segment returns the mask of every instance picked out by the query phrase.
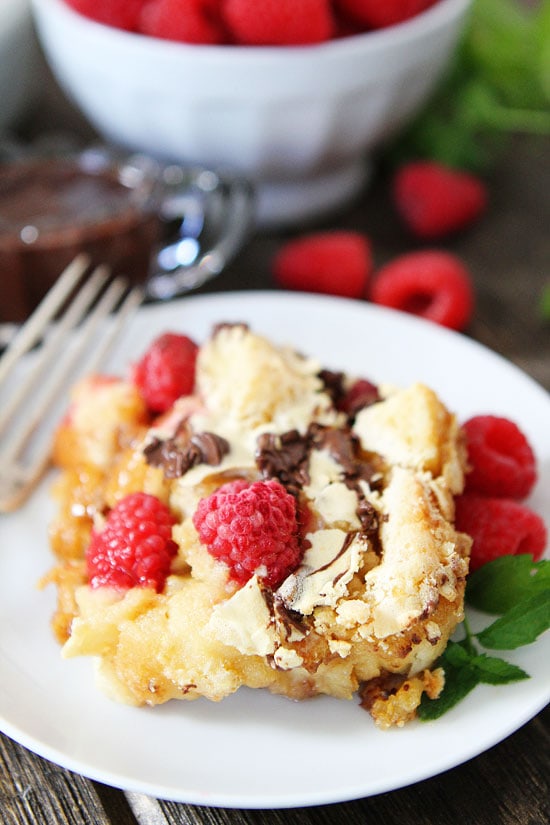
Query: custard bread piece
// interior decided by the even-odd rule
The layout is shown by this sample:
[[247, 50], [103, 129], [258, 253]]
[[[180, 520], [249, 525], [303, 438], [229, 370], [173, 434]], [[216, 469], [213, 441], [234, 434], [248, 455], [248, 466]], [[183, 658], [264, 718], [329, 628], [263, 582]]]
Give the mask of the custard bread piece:
[[[462, 491], [465, 455], [461, 432], [454, 417], [431, 389], [420, 384], [386, 393], [352, 416], [344, 413], [333, 383], [317, 361], [276, 345], [241, 324], [218, 326], [199, 350], [194, 395], [179, 399], [171, 410], [144, 427], [143, 411], [129, 413], [120, 449], [113, 449], [120, 422], [96, 432], [109, 448], [73, 452], [56, 487], [61, 506], [53, 530], [58, 565], [51, 577], [60, 588], [60, 606], [55, 621], [64, 656], [94, 656], [99, 687], [118, 701], [141, 706], [202, 696], [217, 702], [243, 686], [262, 688], [300, 700], [322, 693], [348, 700], [358, 691], [379, 726], [400, 725], [413, 718], [423, 692], [435, 697], [443, 685], [443, 673], [432, 669], [462, 617], [470, 538], [454, 530], [454, 496]], [[243, 487], [275, 479], [294, 498], [298, 515], [300, 560], [276, 585], [268, 586], [262, 566], [241, 582], [198, 536], [198, 505], [237, 479]], [[167, 581], [160, 593], [148, 588], [92, 588], [86, 580], [82, 532], [76, 551], [66, 522], [85, 507], [88, 531], [99, 531], [113, 504], [136, 488], [150, 492], [168, 505], [175, 519], [172, 536], [178, 548]], [[79, 431], [79, 422], [91, 417], [82, 409], [61, 428], [57, 442], [90, 443], [90, 433]], [[66, 478], [80, 477], [95, 469], [96, 487], [79, 502]], [[339, 374], [340, 392], [354, 379]], [[101, 454], [101, 474], [88, 461]], [[94, 406], [93, 393], [83, 394], [81, 403]]]

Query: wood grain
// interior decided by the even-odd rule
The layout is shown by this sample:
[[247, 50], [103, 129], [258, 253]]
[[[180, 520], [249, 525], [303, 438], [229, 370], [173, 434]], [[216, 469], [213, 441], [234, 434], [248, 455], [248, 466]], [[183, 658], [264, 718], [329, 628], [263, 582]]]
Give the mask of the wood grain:
[[54, 823], [58, 825], [82, 825], [92, 822], [96, 825], [105, 825], [110, 821], [92, 782], [69, 772], [46, 760], [36, 757], [8, 738], [3, 736], [0, 740], [0, 819], [3, 825], [20, 825], [24, 823]]

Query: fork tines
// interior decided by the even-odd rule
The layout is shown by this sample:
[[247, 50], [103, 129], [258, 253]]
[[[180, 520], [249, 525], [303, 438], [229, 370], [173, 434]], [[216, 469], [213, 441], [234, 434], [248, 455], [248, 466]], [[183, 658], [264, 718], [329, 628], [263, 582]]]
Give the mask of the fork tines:
[[131, 288], [124, 277], [111, 277], [108, 267], [98, 266], [92, 269], [86, 256], [78, 256], [65, 270], [39, 306], [14, 337], [0, 360], [0, 390], [3, 394], [0, 404], [0, 512], [13, 511], [24, 501], [42, 475], [49, 462], [52, 433], [56, 420], [48, 420], [56, 405], [64, 396], [63, 390], [82, 373], [97, 370], [105, 359], [124, 325], [142, 301], [142, 291], [136, 287]]

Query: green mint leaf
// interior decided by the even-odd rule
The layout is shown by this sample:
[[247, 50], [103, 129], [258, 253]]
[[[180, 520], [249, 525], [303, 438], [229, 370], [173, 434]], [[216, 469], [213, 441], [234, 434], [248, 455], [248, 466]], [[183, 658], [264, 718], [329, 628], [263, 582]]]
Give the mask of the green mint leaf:
[[475, 668], [468, 666], [456, 667], [449, 663], [443, 663], [445, 671], [445, 685], [438, 699], [430, 699], [424, 694], [417, 710], [417, 717], [423, 721], [431, 721], [439, 718], [454, 707], [472, 691], [481, 681]]
[[550, 627], [550, 587], [545, 589], [519, 602], [502, 616], [475, 636], [484, 647], [491, 649], [505, 649], [510, 650], [534, 642], [539, 635]]
[[466, 590], [466, 599], [468, 604], [484, 612], [499, 615], [505, 613], [518, 603], [529, 597], [550, 587], [550, 560], [535, 562], [528, 553], [514, 556], [503, 556], [484, 565], [469, 575]]
[[544, 105], [538, 81], [539, 60], [537, 32], [541, 24], [536, 14], [518, 0], [475, 0], [472, 10], [469, 36], [465, 44], [466, 57], [472, 66], [492, 87], [504, 106], [538, 108]]
[[[541, 316], [544, 321], [550, 321], [550, 282], [544, 286], [541, 297], [540, 302], [540, 312]], [[550, 46], [548, 51], [549, 55], [548, 74], [550, 78]], [[550, 90], [550, 81], [549, 83], [549, 92]]]
[[448, 665], [458, 668], [469, 665], [472, 657], [464, 645], [465, 640], [462, 642], [457, 642], [449, 641], [447, 647], [440, 660], [440, 664], [444, 667]]
[[541, 0], [537, 10], [535, 12], [535, 40], [538, 56], [538, 78], [541, 90], [547, 101], [550, 101], [550, 0]]
[[500, 658], [487, 656], [485, 653], [471, 658], [471, 666], [475, 668], [480, 682], [493, 685], [501, 685], [530, 678], [528, 674], [523, 669]]
[[470, 11], [467, 25], [448, 71], [424, 108], [398, 139], [389, 153], [390, 162], [398, 163], [410, 158], [427, 157], [449, 165], [481, 172], [494, 166], [511, 134], [521, 132], [532, 134], [550, 134], [550, 0], [540, 0], [530, 6], [520, 0], [474, 0]]

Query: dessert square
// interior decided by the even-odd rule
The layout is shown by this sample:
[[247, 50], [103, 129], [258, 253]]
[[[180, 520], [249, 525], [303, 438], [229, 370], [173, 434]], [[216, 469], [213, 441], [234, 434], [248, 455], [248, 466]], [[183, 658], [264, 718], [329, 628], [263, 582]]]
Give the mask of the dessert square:
[[[98, 686], [115, 700], [134, 705], [154, 705], [175, 699], [220, 701], [243, 686], [265, 689], [300, 701], [322, 694], [348, 700], [356, 696], [382, 729], [412, 720], [424, 692], [433, 699], [442, 689], [445, 674], [435, 665], [462, 616], [471, 539], [454, 527], [454, 497], [462, 492], [466, 462], [463, 436], [455, 416], [428, 386], [418, 383], [405, 388], [374, 386], [363, 377], [331, 371], [314, 358], [268, 340], [242, 323], [220, 323], [197, 349], [191, 393], [177, 397], [163, 412], [152, 412], [131, 374], [123, 379], [91, 376], [75, 387], [69, 410], [55, 437], [54, 455], [60, 471], [54, 492], [59, 507], [49, 532], [56, 564], [44, 580], [57, 586], [58, 604], [52, 623], [64, 657], [93, 656]], [[138, 539], [141, 534], [158, 549], [145, 556]]]

